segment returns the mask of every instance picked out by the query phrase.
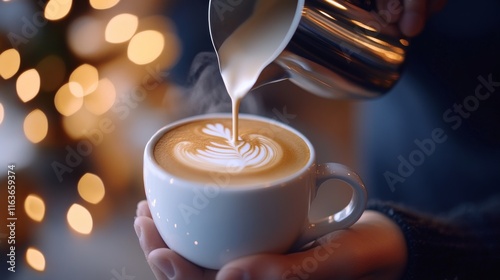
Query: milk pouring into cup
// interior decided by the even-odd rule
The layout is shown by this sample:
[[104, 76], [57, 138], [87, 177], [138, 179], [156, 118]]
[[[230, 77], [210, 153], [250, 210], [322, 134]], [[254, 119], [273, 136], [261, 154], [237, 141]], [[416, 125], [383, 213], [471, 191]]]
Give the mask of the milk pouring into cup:
[[[237, 125], [239, 106], [241, 100], [254, 86], [262, 71], [285, 47], [283, 42], [290, 39], [293, 32], [289, 31], [298, 25], [298, 20], [295, 16], [298, 8], [295, 1], [286, 1], [269, 0], [265, 1], [256, 1], [253, 14], [223, 42], [218, 51], [219, 64], [222, 77], [232, 101], [233, 115], [233, 142], [236, 142], [238, 133], [238, 125]], [[256, 30], [262, 30], [257, 41], [254, 35]]]
[[[316, 164], [315, 152], [310, 142], [299, 132], [281, 123], [261, 117], [242, 115], [240, 131], [238, 125], [240, 100], [251, 90], [266, 84], [288, 79], [311, 93], [330, 98], [366, 98], [378, 96], [390, 89], [398, 80], [408, 42], [389, 27], [377, 29], [370, 26], [370, 22], [376, 20], [374, 14], [341, 0], [210, 0], [210, 29], [222, 76], [233, 103], [233, 115], [217, 114], [197, 116], [179, 121], [160, 129], [148, 142], [144, 155], [144, 185], [153, 220], [166, 244], [174, 251], [195, 264], [212, 269], [219, 269], [228, 262], [244, 256], [263, 253], [286, 253], [297, 249], [332, 231], [347, 228], [357, 221], [365, 209], [367, 198], [366, 188], [357, 174], [347, 167], [333, 162]], [[309, 221], [309, 210], [319, 188], [325, 181], [333, 179], [345, 181], [354, 192], [350, 202], [342, 209], [317, 221]]]

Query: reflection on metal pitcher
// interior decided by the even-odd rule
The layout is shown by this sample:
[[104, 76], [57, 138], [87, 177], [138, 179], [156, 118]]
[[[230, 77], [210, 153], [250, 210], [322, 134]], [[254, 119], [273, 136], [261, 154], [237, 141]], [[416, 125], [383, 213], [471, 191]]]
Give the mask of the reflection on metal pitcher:
[[[397, 27], [389, 24], [376, 12], [367, 10], [366, 6], [353, 4], [342, 0], [269, 0], [263, 4], [261, 0], [247, 0], [235, 1], [211, 0], [209, 14], [210, 31], [213, 44], [219, 58], [219, 65], [223, 70], [227, 59], [221, 59], [221, 47], [245, 27], [248, 41], [259, 42], [251, 45], [269, 44], [270, 40], [280, 40], [278, 47], [268, 51], [268, 57], [254, 82], [252, 89], [271, 83], [287, 79], [309, 92], [328, 98], [368, 98], [380, 96], [390, 90], [400, 77], [409, 43], [400, 33]], [[249, 46], [243, 51], [231, 58], [238, 60], [243, 56], [255, 56]], [[249, 28], [248, 23], [252, 21], [266, 22], [265, 28]], [[275, 28], [286, 25], [285, 29]]]

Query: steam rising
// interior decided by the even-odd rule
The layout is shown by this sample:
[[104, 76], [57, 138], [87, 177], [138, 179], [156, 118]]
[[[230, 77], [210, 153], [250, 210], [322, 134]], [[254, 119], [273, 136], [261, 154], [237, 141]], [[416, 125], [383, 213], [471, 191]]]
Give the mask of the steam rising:
[[[215, 53], [209, 52], [201, 52], [194, 59], [189, 73], [188, 82], [189, 86], [184, 93], [183, 105], [187, 108], [185, 114], [190, 115], [194, 115], [210, 113], [227, 112], [231, 112], [231, 101], [221, 76], [216, 55]], [[262, 107], [257, 96], [250, 93], [243, 100], [239, 112], [255, 114], [259, 114]]]

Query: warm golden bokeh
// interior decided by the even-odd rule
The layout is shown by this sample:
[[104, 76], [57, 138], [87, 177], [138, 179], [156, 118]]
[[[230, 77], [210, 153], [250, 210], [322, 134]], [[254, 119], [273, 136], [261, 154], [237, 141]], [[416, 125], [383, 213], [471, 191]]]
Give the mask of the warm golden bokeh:
[[[92, 243], [96, 238], [102, 238], [103, 229], [115, 237], [121, 229], [114, 224], [121, 221], [122, 207], [116, 208], [115, 194], [119, 194], [120, 204], [132, 199], [134, 204], [140, 191], [133, 187], [140, 183], [140, 164], [137, 160], [143, 149], [141, 142], [158, 122], [148, 123], [154, 116], [170, 114], [170, 107], [178, 108], [177, 104], [167, 104], [164, 97], [170, 84], [169, 70], [180, 57], [181, 48], [175, 24], [166, 13], [170, 1], [148, 0], [144, 1], [96, 0], [80, 1], [62, 0], [25, 1], [1, 0], [0, 30], [5, 31], [4, 40], [0, 40], [0, 130], [13, 145], [6, 146], [0, 157], [18, 173], [26, 168], [30, 170], [21, 183], [28, 180], [29, 188], [19, 194], [19, 214], [24, 215], [23, 225], [29, 230], [18, 237], [23, 246], [16, 253], [16, 271], [29, 278], [38, 277], [53, 279], [67, 278], [66, 262], [71, 260], [57, 252], [85, 250], [79, 256], [83, 261], [95, 249], [108, 250], [107, 245], [128, 250], [126, 246], [110, 243], [103, 247]], [[91, 275], [79, 275], [84, 278], [113, 278], [113, 267], [104, 261], [101, 268], [87, 269]], [[61, 214], [52, 215], [51, 210], [61, 207]], [[118, 257], [134, 259], [132, 255], [126, 252]], [[54, 240], [62, 246], [51, 246]]]
[[105, 189], [104, 184], [101, 179], [97, 175], [90, 173], [85, 173], [80, 179], [78, 183], [78, 192], [81, 197], [86, 201], [93, 204], [98, 204], [104, 197], [105, 193]]
[[112, 43], [122, 43], [130, 40], [137, 30], [139, 22], [138, 17], [132, 14], [124, 13], [125, 14], [120, 14], [112, 18], [108, 23], [106, 27], [105, 34], [105, 38], [107, 42]]
[[2, 104], [1, 102], [0, 104], [0, 125], [1, 125], [4, 119], [5, 114], [3, 105]]
[[141, 65], [147, 64], [152, 62], [158, 58], [161, 54], [164, 48], [165, 42], [164, 36], [160, 32], [153, 30], [147, 30], [136, 34], [132, 38], [129, 43], [128, 50], [128, 58], [136, 64]]
[[91, 0], [89, 1], [91, 5], [94, 9], [102, 10], [107, 9], [108, 9], [113, 7], [121, 1], [119, 0]]
[[69, 209], [67, 213], [67, 221], [71, 228], [77, 232], [83, 234], [90, 234], [92, 230], [93, 226], [93, 220], [91, 215], [89, 211], [84, 207], [80, 205], [75, 203]]
[[116, 96], [117, 96], [115, 87], [113, 83], [108, 79], [106, 78], [99, 81], [98, 86], [95, 91], [88, 95], [84, 99], [84, 105], [87, 110], [92, 113], [96, 115], [101, 115], [105, 113], [111, 109], [116, 100]]
[[99, 80], [99, 75], [98, 71], [94, 66], [87, 64], [83, 64], [74, 70], [71, 74], [69, 80], [69, 86], [71, 93], [77, 97], [81, 97], [89, 94], [93, 92], [97, 88]]
[[71, 93], [69, 84], [65, 84], [58, 90], [55, 96], [54, 101], [55, 106], [58, 112], [64, 116], [70, 116], [74, 114], [82, 108], [83, 102], [83, 97], [78, 97]]
[[19, 52], [15, 49], [8, 49], [0, 54], [0, 76], [5, 79], [8, 79], [14, 76], [19, 70], [19, 69], [21, 62], [21, 58]]
[[23, 126], [25, 135], [28, 140], [35, 144], [41, 142], [47, 136], [48, 130], [48, 120], [45, 114], [39, 109], [35, 109], [25, 117], [24, 124]]
[[74, 115], [63, 117], [62, 123], [65, 133], [73, 139], [81, 139], [85, 137], [87, 132], [93, 129], [98, 126], [98, 122], [99, 118], [85, 109], [81, 109], [83, 110], [78, 110]]
[[71, 9], [73, 1], [71, 0], [51, 0], [45, 5], [44, 15], [46, 19], [54, 21], [59, 20], [67, 16]]
[[24, 205], [25, 210], [28, 216], [29, 217], [35, 221], [40, 222], [43, 220], [45, 213], [45, 203], [39, 196], [31, 194], [26, 198]]
[[22, 73], [18, 78], [16, 84], [16, 90], [19, 97], [25, 103], [33, 99], [39, 93], [40, 87], [41, 82], [39, 72], [35, 69], [29, 69]]
[[42, 252], [30, 246], [27, 250], [26, 255], [26, 260], [29, 265], [29, 266], [38, 271], [43, 271], [45, 270], [46, 262], [45, 258]]
[[68, 28], [67, 38], [68, 44], [72, 51], [78, 56], [82, 58], [95, 58], [96, 54], [103, 55], [106, 53], [107, 47], [104, 35], [104, 31], [106, 23], [104, 20], [101, 20], [94, 16], [89, 15], [78, 18], [71, 23]]

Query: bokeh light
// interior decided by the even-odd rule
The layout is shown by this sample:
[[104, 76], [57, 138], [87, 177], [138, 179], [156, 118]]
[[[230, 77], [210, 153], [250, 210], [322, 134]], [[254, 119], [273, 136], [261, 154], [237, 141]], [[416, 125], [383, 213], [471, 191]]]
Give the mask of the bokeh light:
[[1, 125], [4, 119], [5, 111], [4, 113], [4, 108], [2, 103], [0, 103], [0, 125]]
[[136, 34], [132, 38], [129, 43], [128, 50], [128, 58], [136, 64], [141, 65], [147, 64], [152, 62], [160, 56], [164, 48], [165, 42], [164, 36], [160, 32], [153, 30], [147, 30]]
[[56, 108], [58, 112], [64, 116], [70, 116], [76, 113], [82, 107], [83, 103], [83, 97], [76, 96], [71, 92], [69, 84], [64, 84], [57, 92], [54, 98], [54, 103]]
[[29, 69], [21, 74], [18, 78], [16, 83], [16, 87], [17, 93], [20, 99], [25, 103], [33, 99], [38, 93], [40, 89], [40, 75], [36, 69]]
[[89, 211], [84, 207], [80, 205], [75, 203], [69, 209], [67, 213], [67, 221], [70, 227], [77, 232], [83, 234], [90, 234], [92, 230], [93, 226], [93, 220], [91, 215]]
[[26, 256], [26, 260], [29, 266], [38, 271], [44, 271], [45, 269], [46, 263], [45, 258], [42, 252], [32, 247], [27, 248]]
[[98, 71], [94, 66], [87, 64], [83, 64], [74, 70], [71, 74], [69, 80], [69, 87], [72, 94], [78, 97], [82, 97], [91, 93], [97, 88], [99, 80], [99, 75]]
[[29, 113], [26, 117], [24, 121], [24, 127], [23, 125], [25, 135], [27, 139], [31, 142], [36, 144], [40, 142], [47, 136], [48, 130], [48, 120], [45, 114], [39, 109], [36, 109]]
[[96, 58], [96, 55], [103, 53], [107, 48], [103, 33], [105, 27], [105, 23], [92, 16], [83, 16], [75, 19], [69, 26], [67, 33], [67, 41], [72, 51], [79, 56], [85, 58]]
[[67, 16], [71, 9], [73, 0], [51, 0], [45, 5], [44, 15], [46, 19], [54, 21], [59, 20]]
[[174, 66], [175, 63], [179, 60], [182, 49], [181, 42], [180, 38], [178, 37], [177, 30], [175, 25], [169, 18], [158, 16], [152, 16], [150, 17], [140, 18], [140, 25], [139, 27], [141, 31], [148, 30], [153, 30], [159, 32], [163, 37], [164, 45], [160, 55], [157, 59], [154, 60], [155, 68], [158, 64], [158, 66], [164, 69], [168, 69]]
[[139, 22], [138, 17], [132, 14], [124, 13], [125, 14], [120, 14], [112, 18], [108, 23], [106, 27], [105, 34], [105, 38], [107, 42], [112, 43], [122, 43], [130, 40], [137, 30]]
[[64, 130], [68, 136], [69, 136], [73, 139], [81, 139], [85, 137], [87, 132], [88, 132], [95, 128], [98, 124], [98, 117], [87, 110], [82, 109], [77, 112], [73, 115], [64, 117], [62, 121]]
[[119, 0], [89, 0], [90, 4], [94, 9], [101, 10], [108, 9], [113, 7], [121, 1]]
[[[0, 131], [5, 132], [1, 139], [11, 143], [0, 155], [1, 160], [15, 161], [16, 168], [26, 168], [35, 170], [18, 183], [27, 186], [20, 201], [20, 211], [25, 217], [27, 231], [18, 237], [25, 246], [19, 253], [21, 279], [25, 274], [50, 279], [66, 279], [68, 270], [62, 269], [72, 260], [56, 252], [63, 241], [64, 252], [83, 250], [82, 260], [102, 248], [101, 238], [119, 234], [123, 211], [116, 208], [115, 195], [124, 203], [131, 199], [134, 204], [141, 191], [131, 187], [140, 183], [140, 165], [135, 159], [140, 155], [148, 134], [157, 126], [175, 116], [169, 109], [182, 110], [170, 92], [171, 82], [169, 70], [180, 57], [181, 48], [175, 24], [166, 12], [171, 6], [170, 1], [149, 1], [91, 0], [87, 1], [57, 0], [33, 1], [0, 0], [10, 3], [1, 8], [0, 27], [6, 35], [0, 43], [0, 94], [4, 93], [5, 100], [0, 96]], [[109, 272], [114, 268], [105, 261], [100, 269], [88, 270], [90, 275], [80, 275], [84, 278], [114, 277]], [[126, 251], [118, 257], [126, 266], [131, 254]], [[73, 161], [73, 149], [82, 157], [77, 164]], [[105, 246], [129, 249], [111, 242]], [[51, 215], [50, 209], [62, 212], [62, 215]], [[53, 184], [56, 178], [66, 183]], [[55, 170], [56, 159], [61, 169]], [[77, 198], [71, 195], [78, 190]]]
[[106, 78], [99, 81], [97, 89], [89, 95], [85, 96], [84, 103], [85, 108], [90, 112], [96, 115], [101, 115], [105, 113], [110, 109], [111, 109], [116, 99], [116, 92], [115, 87], [109, 79]]
[[31, 194], [26, 198], [24, 205], [25, 210], [28, 216], [29, 217], [35, 221], [40, 222], [43, 220], [45, 213], [45, 203], [39, 196]]
[[21, 62], [21, 58], [19, 52], [15, 49], [8, 49], [0, 54], [0, 74], [4, 79], [8, 79], [12, 77], [18, 72]]
[[105, 193], [105, 189], [104, 184], [101, 179], [101, 178], [94, 174], [90, 173], [85, 173], [80, 179], [78, 183], [78, 192], [83, 199], [88, 202], [94, 204], [98, 204], [104, 197]]

